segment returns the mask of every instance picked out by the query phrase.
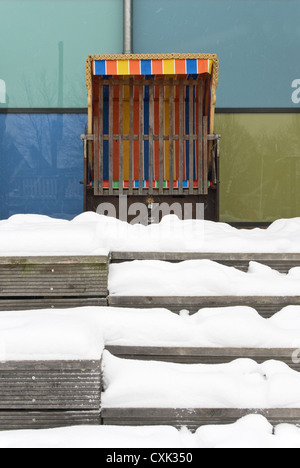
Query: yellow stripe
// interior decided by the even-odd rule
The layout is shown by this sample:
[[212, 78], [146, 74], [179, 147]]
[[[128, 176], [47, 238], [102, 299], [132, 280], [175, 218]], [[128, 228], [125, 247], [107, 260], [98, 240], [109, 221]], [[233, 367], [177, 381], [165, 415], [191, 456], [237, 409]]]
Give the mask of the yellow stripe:
[[212, 74], [213, 61], [211, 60], [207, 61], [209, 62], [208, 67], [208, 73]]
[[174, 75], [175, 73], [175, 60], [164, 60], [163, 63], [163, 68], [164, 74], [169, 75]]
[[118, 75], [129, 75], [129, 61], [127, 60], [122, 60], [118, 61]]

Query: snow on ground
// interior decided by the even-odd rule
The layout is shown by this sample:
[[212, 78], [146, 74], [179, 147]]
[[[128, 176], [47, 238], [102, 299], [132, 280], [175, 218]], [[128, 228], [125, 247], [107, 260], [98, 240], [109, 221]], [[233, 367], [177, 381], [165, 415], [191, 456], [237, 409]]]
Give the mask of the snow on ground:
[[104, 350], [103, 357], [103, 373], [105, 390], [102, 394], [102, 408], [111, 408], [227, 408], [300, 408], [300, 373], [293, 370], [284, 363], [277, 361], [268, 361], [263, 364], [258, 364], [254, 361], [249, 359], [239, 359], [227, 364], [178, 364], [149, 361], [137, 361], [117, 358]]
[[77, 309], [5, 312], [0, 312], [0, 361], [13, 360], [100, 359], [104, 345], [211, 347], [287, 348], [296, 349], [300, 348], [300, 306], [289, 306], [271, 318], [265, 320], [253, 309], [246, 307], [234, 307], [210, 309], [204, 309], [191, 316], [184, 312], [177, 315], [165, 309], [131, 309], [100, 307], [85, 307]]
[[162, 427], [155, 426], [145, 427], [86, 426], [82, 426], [54, 429], [0, 432], [0, 448], [111, 448], [117, 451], [118, 448], [171, 448], [175, 449], [192, 448], [300, 448], [300, 428], [292, 425], [282, 424], [274, 428], [265, 418], [259, 415], [250, 415], [230, 425], [210, 426], [204, 426], [200, 428], [193, 434], [184, 428], [179, 431], [173, 427], [168, 426]]
[[233, 252], [300, 253], [300, 218], [276, 221], [267, 229], [239, 230], [226, 224], [200, 220], [188, 220], [182, 221], [174, 216], [166, 216], [159, 225], [146, 226], [138, 225], [131, 225], [115, 219], [89, 212], [81, 215], [70, 221], [54, 219], [40, 215], [16, 215], [7, 220], [0, 221], [0, 256], [41, 255], [90, 255], [103, 254], [109, 251], [144, 251], [215, 252]]
[[175, 263], [156, 261], [134, 261], [111, 265], [109, 273], [109, 287], [110, 295], [121, 296], [298, 296], [300, 292], [299, 286], [300, 280], [300, 267], [292, 268], [288, 274], [283, 274], [267, 266], [254, 262], [250, 262], [249, 271], [245, 272], [208, 260], [191, 260], [186, 262]]

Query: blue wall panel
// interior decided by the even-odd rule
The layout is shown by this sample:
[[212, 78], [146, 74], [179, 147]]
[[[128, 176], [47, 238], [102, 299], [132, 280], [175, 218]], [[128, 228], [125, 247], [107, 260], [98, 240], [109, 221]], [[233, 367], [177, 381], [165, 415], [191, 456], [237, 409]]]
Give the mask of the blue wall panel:
[[3, 219], [18, 213], [29, 213], [42, 214], [54, 217], [70, 219], [82, 212], [83, 208], [83, 188], [80, 184], [83, 178], [83, 156], [80, 136], [84, 131], [87, 120], [87, 114], [0, 114], [0, 218]]

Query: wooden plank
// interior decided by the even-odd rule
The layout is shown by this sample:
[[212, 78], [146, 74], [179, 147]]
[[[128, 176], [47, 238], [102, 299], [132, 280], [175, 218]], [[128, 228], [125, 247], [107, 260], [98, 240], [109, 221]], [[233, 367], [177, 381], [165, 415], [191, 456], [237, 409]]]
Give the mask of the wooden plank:
[[183, 83], [180, 83], [179, 88], [179, 191], [179, 195], [183, 194], [183, 164], [184, 144], [184, 138], [183, 140], [184, 132], [184, 87]]
[[0, 362], [0, 372], [27, 372], [41, 372], [45, 373], [49, 372], [70, 373], [93, 373], [97, 374], [101, 373], [101, 364], [100, 360], [55, 360], [41, 361], [43, 360], [35, 361], [34, 360], [30, 361], [14, 361]]
[[122, 425], [126, 426], [153, 425], [169, 425], [179, 428], [186, 425], [192, 431], [204, 425], [227, 424], [231, 424], [243, 417], [252, 414], [260, 414], [267, 418], [271, 424], [276, 425], [284, 423], [293, 424], [300, 424], [300, 409], [297, 408], [293, 409], [282, 408], [276, 409], [262, 409], [210, 408], [206, 409], [180, 408], [103, 408], [102, 413], [103, 425]]
[[174, 189], [174, 88], [173, 81], [171, 78], [169, 81], [169, 191], [172, 196]]
[[198, 194], [201, 195], [203, 194], [203, 166], [204, 168], [203, 159], [204, 155], [203, 150], [203, 81], [201, 78], [198, 85]]
[[164, 191], [163, 187], [164, 179], [164, 142], [163, 138], [164, 132], [164, 82], [163, 80], [159, 80], [159, 194], [162, 195]]
[[139, 82], [139, 194], [141, 195], [143, 194], [144, 164], [144, 143], [143, 139], [144, 131], [144, 89], [143, 85]]
[[[183, 137], [182, 137], [184, 141], [189, 141], [191, 140], [196, 142], [198, 140], [198, 136], [196, 135], [191, 135], [183, 134]], [[162, 138], [164, 142], [170, 140], [170, 139], [169, 135], [163, 135]], [[149, 141], [149, 135], [145, 135], [141, 136], [143, 141]], [[139, 135], [133, 135], [132, 139], [134, 140], [132, 141], [139, 141], [140, 139]], [[119, 141], [119, 135], [114, 134], [113, 137], [113, 141]], [[130, 135], [124, 135], [123, 138], [124, 141], [129, 141], [130, 137]], [[159, 135], [154, 135], [153, 138], [154, 141], [159, 141]], [[179, 141], [179, 135], [174, 135], [173, 138], [174, 141]], [[109, 141], [109, 137], [110, 136], [106, 135], [103, 137], [104, 141]]]
[[246, 306], [254, 308], [263, 318], [269, 318], [289, 305], [300, 305], [300, 296], [283, 297], [231, 296], [192, 297], [188, 296], [186, 297], [180, 296], [176, 297], [154, 296], [150, 297], [138, 296], [133, 297], [127, 296], [109, 296], [108, 299], [109, 306], [120, 307], [145, 309], [152, 308], [165, 308], [175, 313], [178, 313], [183, 310], [187, 310], [193, 314], [204, 308], [228, 307], [241, 306]]
[[193, 184], [194, 178], [194, 142], [193, 138], [194, 134], [194, 88], [193, 81], [192, 79], [189, 85], [189, 194], [193, 194], [194, 192]]
[[124, 87], [120, 85], [119, 90], [119, 192], [121, 196], [123, 193], [124, 178], [123, 163], [123, 133], [124, 135], [123, 128], [123, 93]]
[[190, 364], [218, 364], [229, 363], [234, 360], [243, 358], [252, 359], [261, 364], [268, 360], [275, 360], [284, 362], [290, 367], [300, 373], [300, 363], [295, 362], [293, 358], [295, 354], [295, 349], [285, 348], [273, 348], [269, 349], [263, 348], [221, 348], [189, 347], [135, 346], [106, 346], [106, 349], [112, 354], [117, 357], [125, 359], [143, 360], [146, 361], [151, 360], [167, 362]]
[[113, 196], [113, 117], [114, 119], [113, 112], [113, 107], [114, 85], [112, 80], [111, 80], [109, 88], [109, 194]]
[[20, 298], [18, 299], [14, 298], [0, 299], [0, 313], [3, 311], [12, 311], [53, 309], [63, 309], [79, 307], [83, 307], [94, 306], [94, 307], [107, 306], [108, 304], [106, 297], [100, 298], [79, 298], [81, 297], [73, 298], [42, 298], [36, 297], [38, 298]]
[[99, 195], [103, 195], [103, 145], [104, 119], [103, 117], [104, 113], [104, 92], [103, 85], [100, 80], [99, 89], [99, 156], [98, 154], [99, 162], [99, 173], [98, 171], [99, 177], [99, 184], [98, 191]]
[[203, 117], [203, 181], [204, 189], [203, 191], [206, 196], [208, 193], [208, 156], [209, 158], [208, 149], [208, 138], [207, 140], [208, 132], [208, 119], [207, 116]]
[[151, 83], [149, 89], [149, 194], [152, 195], [153, 193], [153, 189], [154, 167], [154, 80], [151, 80]]
[[94, 141], [94, 194], [95, 196], [99, 195], [99, 121], [98, 117], [94, 117], [94, 136], [95, 134]]
[[134, 134], [134, 82], [132, 77], [129, 82], [130, 90], [129, 115], [129, 195], [133, 195], [133, 170], [134, 150], [133, 142]]
[[100, 410], [95, 411], [0, 411], [0, 431], [14, 430], [47, 429], [51, 428], [84, 425], [100, 425], [101, 421]]
[[24, 256], [9, 257], [11, 256], [4, 257], [0, 257], [0, 265], [33, 265], [37, 264], [54, 265], [61, 265], [88, 264], [108, 264], [108, 256], [104, 255], [94, 256], [86, 256]]

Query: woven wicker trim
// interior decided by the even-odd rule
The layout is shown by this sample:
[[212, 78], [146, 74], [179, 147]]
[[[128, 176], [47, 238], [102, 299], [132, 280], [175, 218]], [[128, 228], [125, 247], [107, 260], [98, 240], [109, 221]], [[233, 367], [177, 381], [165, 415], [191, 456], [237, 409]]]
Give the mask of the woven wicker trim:
[[91, 90], [92, 86], [92, 65], [93, 61], [102, 60], [157, 60], [166, 59], [164, 60], [173, 59], [206, 59], [213, 60], [214, 65], [213, 70], [213, 87], [215, 91], [218, 85], [219, 67], [219, 60], [217, 54], [184, 54], [172, 53], [170, 54], [132, 54], [110, 55], [88, 55], [86, 62], [86, 85], [88, 90]]

